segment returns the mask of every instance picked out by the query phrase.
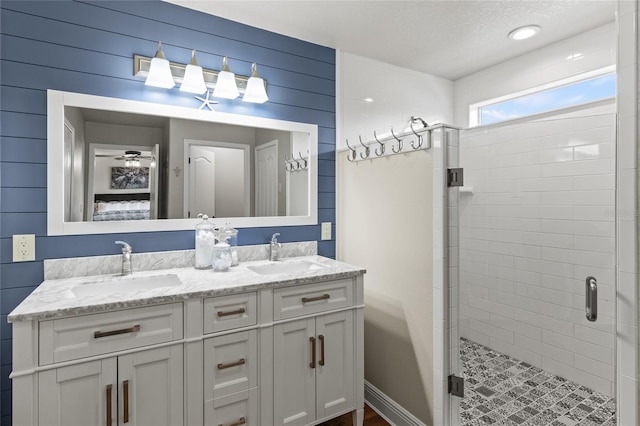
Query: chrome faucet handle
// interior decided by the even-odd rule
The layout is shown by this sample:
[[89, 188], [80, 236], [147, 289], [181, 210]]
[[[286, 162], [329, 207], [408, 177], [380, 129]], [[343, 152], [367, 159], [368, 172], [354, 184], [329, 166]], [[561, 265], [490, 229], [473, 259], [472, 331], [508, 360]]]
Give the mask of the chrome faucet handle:
[[275, 244], [278, 243], [277, 238], [279, 235], [280, 237], [280, 233], [275, 233], [272, 235], [271, 242], [271, 243]]

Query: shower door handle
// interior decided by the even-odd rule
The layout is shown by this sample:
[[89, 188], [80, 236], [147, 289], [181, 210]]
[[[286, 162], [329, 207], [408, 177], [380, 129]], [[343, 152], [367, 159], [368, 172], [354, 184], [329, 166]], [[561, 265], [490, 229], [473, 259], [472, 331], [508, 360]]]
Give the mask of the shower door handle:
[[586, 318], [590, 321], [594, 322], [597, 318], [597, 282], [596, 277], [590, 276], [586, 278], [585, 285], [585, 304]]

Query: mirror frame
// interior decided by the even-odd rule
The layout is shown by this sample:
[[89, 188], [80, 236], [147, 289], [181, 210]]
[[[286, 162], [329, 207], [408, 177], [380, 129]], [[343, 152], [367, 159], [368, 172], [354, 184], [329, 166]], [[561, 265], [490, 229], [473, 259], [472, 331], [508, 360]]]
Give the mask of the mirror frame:
[[214, 224], [219, 225], [229, 223], [236, 228], [286, 226], [317, 225], [318, 221], [318, 125], [303, 123], [183, 107], [53, 90], [47, 90], [47, 235], [69, 235], [148, 232], [184, 230], [192, 230], [201, 219], [165, 219], [129, 221], [71, 222], [64, 222], [64, 131], [65, 113], [65, 106], [176, 118], [190, 120], [295, 132], [309, 133], [309, 186], [308, 215], [304, 216], [214, 218]]

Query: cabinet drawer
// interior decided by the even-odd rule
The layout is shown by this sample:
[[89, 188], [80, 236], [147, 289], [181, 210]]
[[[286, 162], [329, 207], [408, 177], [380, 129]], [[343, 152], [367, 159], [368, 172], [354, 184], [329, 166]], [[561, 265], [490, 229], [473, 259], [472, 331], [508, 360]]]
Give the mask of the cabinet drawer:
[[281, 288], [274, 290], [274, 320], [285, 319], [305, 315], [318, 313], [353, 305], [353, 279], [345, 279], [315, 284]]
[[230, 395], [237, 392], [247, 390], [257, 385], [258, 346], [257, 341], [257, 329], [213, 338], [205, 339], [204, 344], [204, 399], [208, 400]]
[[44, 365], [160, 343], [181, 339], [183, 335], [183, 312], [182, 303], [174, 303], [161, 305], [73, 317], [43, 321], [39, 322], [39, 365]]
[[257, 323], [257, 313], [256, 309], [257, 301], [257, 296], [255, 292], [209, 298], [204, 299], [204, 334], [213, 333], [226, 330], [254, 325]]
[[258, 396], [257, 387], [256, 388], [213, 400], [205, 401], [204, 407], [205, 415], [204, 424], [207, 426], [245, 426], [258, 425]]

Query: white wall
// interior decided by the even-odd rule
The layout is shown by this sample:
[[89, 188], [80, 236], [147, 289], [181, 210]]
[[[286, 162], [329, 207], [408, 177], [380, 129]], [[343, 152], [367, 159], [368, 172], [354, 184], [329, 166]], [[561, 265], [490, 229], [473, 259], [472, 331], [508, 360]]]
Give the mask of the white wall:
[[618, 54], [617, 65], [618, 71], [617, 102], [618, 122], [617, 171], [617, 213], [618, 274], [617, 278], [618, 292], [618, 328], [617, 351], [619, 379], [617, 385], [619, 408], [617, 416], [620, 425], [640, 424], [640, 404], [638, 404], [640, 392], [640, 374], [638, 354], [640, 343], [638, 322], [639, 318], [640, 294], [638, 290], [638, 190], [638, 153], [638, 113], [639, 103], [638, 90], [639, 86], [638, 77], [640, 73], [638, 57], [639, 36], [638, 27], [639, 18], [638, 14], [639, 6], [636, 0], [619, 0], [618, 5]]
[[[433, 373], [434, 348], [432, 343], [434, 322], [432, 315], [433, 204], [432, 197], [433, 155], [431, 151], [421, 151], [392, 157], [353, 163], [347, 162], [345, 151], [337, 155], [337, 258], [367, 268], [365, 279], [365, 379], [425, 424], [433, 424], [434, 406]], [[423, 74], [338, 51], [338, 67], [337, 144], [340, 150], [345, 148], [344, 137], [355, 143], [361, 134], [364, 140], [373, 140], [373, 131], [388, 132], [391, 126], [404, 127], [412, 115], [419, 116], [429, 123], [452, 121], [452, 83], [447, 80]], [[373, 97], [374, 103], [362, 102], [365, 97]]]
[[[453, 119], [453, 83], [449, 80], [402, 68], [370, 59], [338, 51], [337, 56], [338, 87], [337, 124], [338, 129], [336, 144], [339, 151], [346, 149], [345, 137], [349, 139], [349, 143], [353, 146], [361, 135], [364, 142], [374, 140], [373, 130], [379, 135], [383, 132], [388, 133], [393, 125], [396, 132], [405, 128], [411, 116], [419, 116], [429, 124], [440, 123], [450, 124]], [[364, 98], [373, 98], [373, 103], [364, 102]]]
[[[616, 27], [614, 22], [608, 24], [493, 66], [454, 81], [455, 125], [464, 128], [468, 127], [469, 105], [475, 103], [518, 92], [527, 89], [589, 71], [616, 64]], [[567, 56], [582, 52], [583, 58], [575, 60], [568, 60]]]
[[[613, 395], [615, 375], [615, 160], [616, 118], [614, 113], [606, 115], [542, 120], [461, 131], [461, 164], [465, 172], [465, 185], [473, 187], [473, 194], [460, 194], [460, 335], [608, 395]], [[589, 275], [598, 279], [598, 320], [590, 323], [585, 317], [585, 279]]]

